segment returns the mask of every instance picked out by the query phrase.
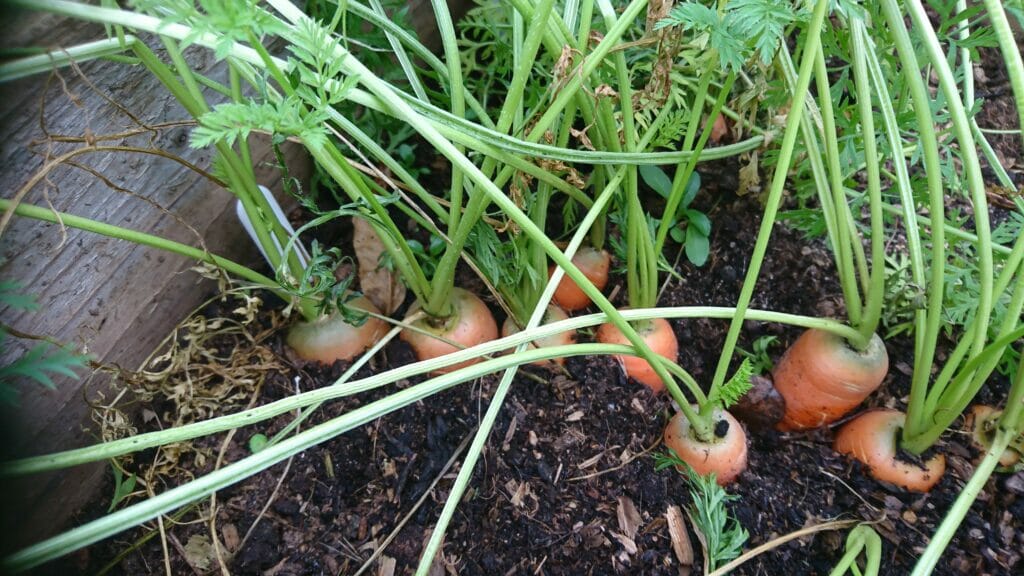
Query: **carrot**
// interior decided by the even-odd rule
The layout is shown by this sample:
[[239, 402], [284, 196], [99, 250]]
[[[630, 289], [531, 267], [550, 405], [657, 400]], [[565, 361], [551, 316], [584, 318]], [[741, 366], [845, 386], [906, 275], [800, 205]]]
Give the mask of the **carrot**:
[[945, 458], [941, 453], [922, 463], [915, 463], [900, 459], [897, 455], [897, 439], [905, 420], [905, 414], [891, 409], [874, 409], [862, 413], [842, 427], [836, 436], [834, 442], [834, 449], [838, 452], [849, 455], [865, 464], [874, 478], [893, 484], [909, 491], [920, 492], [928, 492], [941, 478], [945, 470]]
[[811, 329], [804, 332], [786, 352], [773, 371], [774, 385], [786, 401], [786, 412], [778, 428], [787, 431], [814, 428], [835, 421], [860, 404], [868, 395], [879, 387], [888, 370], [888, 358], [884, 344], [877, 335], [873, 336], [866, 350], [859, 352], [851, 348], [843, 338], [822, 330]]
[[[576, 331], [567, 331], [544, 338], [529, 343], [527, 349], [533, 349], [538, 347], [568, 345], [576, 342]], [[556, 305], [548, 305], [542, 323], [546, 324], [568, 319], [568, 314]], [[503, 324], [501, 334], [504, 337], [520, 332], [521, 328], [512, 316], [508, 316]], [[532, 364], [543, 367], [549, 367], [554, 363], [558, 365], [564, 365], [565, 359], [560, 357], [552, 359], [536, 361]]]
[[[412, 324], [424, 332], [404, 329], [400, 337], [410, 345], [419, 360], [425, 360], [443, 356], [461, 349], [444, 340], [453, 342], [465, 347], [469, 347], [496, 339], [498, 331], [496, 323], [490, 311], [482, 300], [470, 292], [457, 287], [452, 289], [450, 297], [453, 309], [452, 315], [436, 326], [433, 318], [422, 318]], [[439, 374], [447, 373], [479, 362], [483, 358], [476, 358], [435, 371]], [[414, 306], [411, 312], [417, 310], [419, 306]]]
[[[386, 332], [386, 323], [378, 318], [371, 316], [360, 326], [356, 327], [348, 323], [337, 313], [309, 322], [299, 322], [291, 328], [286, 337], [286, 343], [303, 359], [329, 365], [339, 360], [350, 361]], [[360, 296], [349, 303], [349, 306], [379, 315], [379, 309], [364, 297]]]
[[[1002, 411], [987, 405], [975, 405], [968, 412], [965, 418], [965, 428], [971, 435], [973, 444], [982, 452], [987, 451], [992, 443], [992, 439], [996, 429], [998, 419], [1002, 416]], [[1012, 442], [999, 458], [999, 465], [1006, 467], [1015, 466], [1024, 456], [1024, 443], [1015, 446]], [[1024, 438], [1019, 441], [1024, 442]]]
[[[591, 247], [581, 247], [572, 259], [572, 263], [600, 290], [604, 289], [607, 284], [611, 258], [608, 252], [603, 250], [597, 250]], [[563, 309], [570, 312], [580, 310], [590, 305], [591, 300], [570, 277], [564, 276], [560, 282], [553, 296], [553, 301]], [[557, 266], [551, 265], [549, 269], [549, 278], [554, 272]]]
[[[674, 362], [678, 355], [678, 342], [670, 324], [664, 318], [656, 318], [649, 321], [646, 327], [641, 327], [637, 330], [640, 336], [652, 351]], [[646, 385], [657, 393], [664, 390], [664, 384], [651, 365], [645, 360], [639, 357], [631, 355], [621, 355], [617, 357], [627, 376], [632, 378]], [[609, 344], [630, 344], [628, 340], [614, 324], [607, 323], [600, 326], [595, 337], [598, 342]]]
[[723, 114], [719, 114], [714, 121], [709, 138], [712, 143], [719, 143], [729, 135], [729, 127]]
[[747, 440], [745, 431], [740, 423], [729, 413], [717, 408], [713, 414], [715, 437], [714, 442], [706, 443], [695, 438], [691, 431], [690, 423], [682, 412], [677, 413], [669, 422], [664, 431], [664, 441], [666, 446], [671, 449], [700, 475], [715, 473], [717, 482], [723, 486], [734, 481], [747, 468]]

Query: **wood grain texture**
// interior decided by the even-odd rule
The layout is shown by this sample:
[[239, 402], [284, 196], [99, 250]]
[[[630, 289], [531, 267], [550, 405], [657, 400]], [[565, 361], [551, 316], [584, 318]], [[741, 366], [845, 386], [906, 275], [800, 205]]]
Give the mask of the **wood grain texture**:
[[[1, 321], [23, 332], [48, 336], [86, 349], [99, 361], [135, 370], [177, 323], [213, 293], [214, 285], [188, 270], [195, 262], [175, 255], [88, 233], [16, 217], [0, 241], [0, 278], [18, 281], [40, 303], [39, 311], [0, 310]], [[59, 210], [198, 246], [197, 232], [212, 252], [259, 268], [261, 259], [234, 217], [234, 196], [178, 163], [151, 155], [101, 152], [77, 156], [75, 161], [96, 171], [132, 194], [114, 191], [86, 170], [62, 165], [24, 201], [44, 206], [48, 200]], [[43, 101], [46, 130], [52, 135], [110, 134], [138, 128], [137, 124], [89, 87], [90, 83], [148, 124], [188, 119], [188, 115], [142, 67], [110, 62], [83, 63], [81, 76], [65, 68], [60, 79], [37, 76], [0, 86], [0, 126], [5, 137], [0, 144], [0, 162], [4, 178], [0, 195], [9, 199], [45, 162], [46, 145], [30, 145], [46, 137], [39, 119]], [[52, 391], [30, 382], [19, 382], [20, 406], [14, 410], [0, 407], [0, 417], [10, 429], [5, 456], [37, 454], [87, 445], [97, 440], [88, 402], [113, 397], [101, 376], [84, 388], [82, 382], [61, 377]], [[7, 527], [4, 547], [20, 545], [59, 531], [79, 508], [94, 496], [110, 466], [103, 464], [36, 476], [5, 489], [0, 504], [8, 521], [16, 522], [16, 532]], [[99, 26], [63, 21], [48, 15], [20, 15], [7, 19], [0, 32], [5, 47], [68, 45], [103, 36]], [[113, 141], [113, 145], [155, 146], [209, 170], [210, 151], [190, 149], [188, 125]], [[280, 183], [267, 142], [255, 142], [253, 151], [261, 183]], [[227, 76], [208, 51], [188, 50], [188, 57], [197, 69], [218, 79]], [[308, 173], [308, 163], [298, 146], [288, 149], [292, 169], [300, 175]], [[1, 362], [21, 353], [33, 343], [13, 339]], [[49, 152], [53, 157], [82, 144], [58, 143]]]

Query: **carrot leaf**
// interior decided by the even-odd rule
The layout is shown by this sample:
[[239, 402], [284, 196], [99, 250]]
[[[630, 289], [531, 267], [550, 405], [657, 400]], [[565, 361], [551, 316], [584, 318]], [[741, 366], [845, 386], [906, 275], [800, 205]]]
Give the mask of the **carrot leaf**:
[[708, 571], [714, 571], [718, 566], [738, 557], [750, 535], [737, 520], [730, 515], [726, 505], [730, 502], [738, 500], [739, 496], [728, 493], [718, 484], [714, 473], [703, 476], [699, 474], [670, 448], [666, 454], [655, 453], [655, 468], [659, 471], [673, 466], [685, 473], [689, 485], [692, 502], [688, 511], [694, 529], [701, 533], [708, 562]]
[[740, 366], [731, 378], [722, 386], [713, 390], [710, 395], [709, 402], [719, 403], [724, 408], [728, 408], [734, 404], [748, 392], [752, 388], [751, 378], [755, 372], [755, 367], [750, 358], [744, 358]]

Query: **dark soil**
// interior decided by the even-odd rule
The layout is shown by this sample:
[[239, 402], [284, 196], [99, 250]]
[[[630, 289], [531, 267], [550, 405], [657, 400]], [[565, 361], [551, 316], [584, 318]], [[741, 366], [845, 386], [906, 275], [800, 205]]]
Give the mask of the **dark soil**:
[[[655, 472], [652, 457], [671, 409], [667, 400], [625, 380], [619, 368], [607, 357], [570, 358], [565, 376], [528, 368], [537, 377], [518, 376], [449, 532], [437, 573], [473, 574], [680, 574], [665, 518], [669, 507], [687, 508], [691, 499], [682, 475], [672, 470]], [[432, 486], [459, 445], [473, 433], [497, 383], [492, 376], [472, 385], [463, 385], [375, 421], [294, 457], [286, 473], [282, 464], [219, 493], [215, 525], [226, 563], [233, 574], [353, 574], [409, 513], [409, 519], [367, 574], [410, 574], [453, 481], [457, 465]], [[729, 490], [740, 497], [729, 508], [751, 535], [747, 549], [793, 531], [836, 518], [871, 520], [884, 539], [883, 574], [906, 574], [970, 474], [972, 453], [954, 433], [941, 448], [951, 464], [945, 477], [931, 494], [921, 496], [892, 490], [868, 478], [861, 468], [832, 452], [830, 429], [806, 434], [750, 433], [750, 468]], [[1024, 475], [995, 475], [971, 510], [935, 574], [1015, 574], [1024, 567]], [[680, 263], [681, 281], [673, 281], [663, 294], [662, 305], [729, 304], [737, 297], [757, 227], [755, 201], [715, 192], [717, 176], [706, 172], [709, 194], [700, 198], [715, 224], [711, 259], [702, 269]], [[839, 290], [823, 246], [777, 226], [753, 306], [805, 314], [842, 316]], [[843, 553], [845, 532], [824, 532], [785, 544], [743, 565], [736, 574], [825, 575]], [[681, 362], [700, 381], [709, 381], [728, 324], [722, 320], [673, 321], [681, 346]], [[295, 365], [295, 370], [270, 376], [258, 402], [265, 403], [293, 394], [296, 376], [303, 390], [330, 384], [345, 368]], [[904, 407], [912, 355], [909, 341], [898, 339], [888, 341], [893, 370], [870, 404]], [[131, 531], [52, 568], [55, 573], [94, 572], [152, 529]], [[190, 540], [210, 542], [209, 524], [202, 522], [172, 528], [169, 551], [172, 574], [216, 572], [216, 562], [204, 569], [185, 560]], [[163, 574], [162, 539], [156, 536], [126, 555], [112, 574]], [[391, 388], [333, 402], [318, 410], [306, 426], [321, 422], [416, 382], [400, 381]], [[272, 435], [292, 419], [285, 415], [267, 425], [239, 430], [229, 446], [227, 462], [248, 455], [247, 440], [256, 432]], [[762, 335], [778, 336], [777, 354], [799, 334], [795, 329], [752, 322], [747, 324], [741, 346]], [[357, 377], [413, 361], [405, 343], [390, 343], [380, 360]], [[640, 520], [635, 534], [624, 534], [618, 511], [633, 504]], [[694, 573], [700, 573], [701, 549], [692, 527], [690, 535], [697, 557]], [[190, 521], [209, 513], [208, 501], [185, 516]], [[196, 441], [216, 453], [223, 436]], [[239, 540], [259, 521], [240, 550]], [[622, 295], [621, 278], [609, 290]], [[280, 340], [271, 345], [286, 360]], [[211, 458], [194, 473], [211, 470]]]

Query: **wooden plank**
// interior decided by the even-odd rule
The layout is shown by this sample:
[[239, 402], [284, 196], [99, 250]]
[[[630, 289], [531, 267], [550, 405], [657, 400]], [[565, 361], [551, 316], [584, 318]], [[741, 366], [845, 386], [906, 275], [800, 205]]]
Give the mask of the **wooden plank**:
[[[0, 310], [4, 323], [24, 332], [47, 336], [85, 348], [99, 361], [135, 369], [171, 329], [215, 289], [188, 269], [195, 263], [185, 258], [79, 231], [16, 217], [0, 241], [0, 277], [19, 282], [40, 303], [39, 311]], [[162, 210], [138, 197], [113, 191], [90, 173], [66, 165], [51, 172], [50, 186], [38, 186], [24, 201], [45, 206], [47, 199], [59, 210], [197, 245], [196, 234], [177, 220], [190, 224], [212, 252], [258, 267], [261, 259], [234, 217], [233, 196], [175, 162], [148, 155], [103, 152], [80, 156], [75, 160], [99, 172], [119, 186], [160, 206]], [[64, 83], [37, 76], [0, 86], [0, 127], [5, 136], [0, 146], [5, 185], [0, 193], [9, 199], [43, 164], [46, 146], [30, 144], [45, 137], [39, 121], [41, 103], [45, 100], [46, 129], [52, 134], [73, 135], [119, 133], [138, 126], [88, 86], [90, 82], [148, 124], [188, 119], [188, 115], [143, 67], [106, 62], [82, 64], [83, 79], [68, 69], [60, 72]], [[95, 401], [101, 391], [111, 398], [101, 377], [85, 390], [79, 382], [61, 378], [53, 391], [28, 382], [19, 383], [20, 407], [0, 409], [0, 419], [10, 427], [5, 456], [35, 454], [87, 445], [97, 440], [85, 397]], [[0, 507], [13, 525], [1, 527], [6, 547], [22, 545], [63, 529], [71, 515], [92, 497], [109, 467], [103, 464], [32, 477], [1, 492]], [[20, 15], [1, 30], [4, 47], [73, 43], [102, 37], [102, 27], [63, 20], [49, 15]], [[161, 131], [153, 145], [209, 169], [210, 151], [188, 147], [189, 126]], [[254, 146], [254, 161], [265, 184], [278, 182], [277, 170], [263, 166], [274, 159], [266, 143]], [[187, 53], [195, 68], [218, 78], [226, 76], [209, 52], [196, 49]], [[299, 147], [288, 149], [291, 166], [299, 175], [308, 174], [309, 165]], [[116, 144], [148, 146], [152, 135], [147, 134], [110, 142]], [[3, 362], [24, 351], [32, 342], [12, 340]], [[49, 154], [56, 156], [79, 145], [55, 144]]]
[[[17, 281], [36, 297], [42, 308], [34, 313], [0, 308], [3, 322], [23, 332], [47, 336], [85, 348], [100, 362], [136, 369], [165, 335], [214, 289], [187, 269], [194, 263], [180, 257], [83, 232], [16, 218], [0, 240], [0, 278]], [[91, 174], [67, 165], [52, 171], [49, 186], [38, 186], [25, 200], [36, 205], [51, 202], [56, 209], [197, 245], [196, 231], [212, 252], [258, 267], [261, 259], [233, 217], [233, 197], [174, 162], [136, 154], [94, 153], [75, 159], [104, 175], [116, 184], [157, 204], [160, 209], [134, 195], [115, 192]], [[46, 148], [31, 144], [45, 138], [40, 116], [50, 134], [70, 135], [119, 133], [138, 126], [90, 86], [98, 89], [149, 125], [187, 119], [188, 115], [143, 67], [92, 61], [81, 65], [82, 76], [66, 69], [48, 83], [43, 75], [0, 86], [0, 162], [5, 180], [0, 196], [9, 198], [44, 164]], [[81, 381], [58, 379], [55, 391], [22, 382], [19, 408], [0, 407], [0, 431], [8, 440], [0, 450], [0, 459], [79, 447], [96, 442], [96, 427], [90, 420], [89, 402], [113, 395], [101, 377], [84, 389]], [[0, 553], [60, 532], [102, 484], [109, 466], [100, 464], [31, 477], [0, 489]], [[10, 13], [0, 20], [0, 48], [45, 47], [51, 49], [104, 37], [102, 27], [43, 14]], [[208, 169], [210, 152], [188, 148], [189, 126], [162, 131], [153, 144]], [[411, 19], [427, 45], [436, 50], [440, 45], [433, 24], [433, 12], [428, 0], [410, 0]], [[207, 50], [191, 49], [186, 54], [196, 70], [220, 80], [226, 75]], [[309, 163], [298, 148], [288, 149], [290, 167], [299, 177], [309, 173]], [[22, 353], [31, 343], [13, 341], [0, 363]], [[266, 145], [253, 148], [257, 166], [273, 160]], [[451, 0], [453, 17], [458, 19], [470, 5], [470, 0]], [[275, 169], [263, 167], [259, 171], [263, 183], [277, 183]], [[112, 143], [149, 145], [149, 134]], [[52, 157], [74, 148], [72, 144], [56, 144], [48, 151]], [[150, 43], [159, 56], [164, 56], [157, 43]]]

